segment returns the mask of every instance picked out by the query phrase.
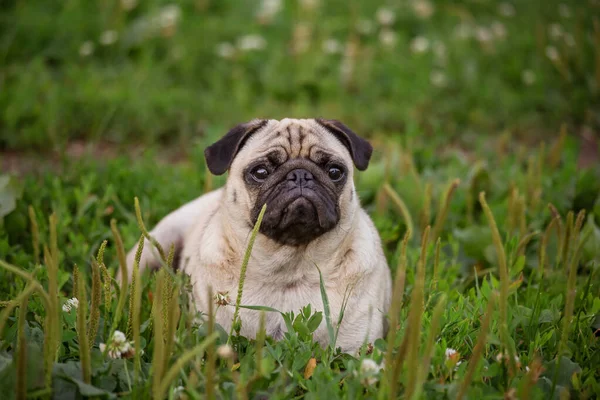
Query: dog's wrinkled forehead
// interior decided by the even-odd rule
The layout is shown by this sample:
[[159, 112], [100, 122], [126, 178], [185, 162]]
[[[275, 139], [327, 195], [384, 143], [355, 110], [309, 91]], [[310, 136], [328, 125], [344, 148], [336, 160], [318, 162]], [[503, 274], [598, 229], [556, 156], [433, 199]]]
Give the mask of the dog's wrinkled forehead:
[[239, 154], [240, 158], [250, 157], [255, 158], [263, 156], [267, 154], [271, 157], [277, 157], [280, 163], [297, 158], [306, 158], [320, 163], [325, 158], [330, 158], [334, 152], [338, 158], [341, 158], [351, 166], [352, 160], [349, 152], [338, 139], [322, 126], [313, 120], [303, 119], [284, 119], [280, 121], [271, 120], [259, 131], [250, 137]]
[[257, 156], [258, 152], [278, 149], [282, 157], [293, 158], [303, 157], [313, 159], [318, 156], [317, 152], [333, 154], [350, 159], [359, 170], [365, 170], [368, 165], [372, 151], [371, 145], [339, 121], [322, 119], [284, 119], [280, 121], [276, 120], [256, 119], [244, 124], [238, 125], [230, 130], [225, 136], [205, 150], [205, 155], [208, 167], [213, 174], [219, 175], [226, 172], [240, 153], [244, 153], [241, 158], [245, 158], [249, 155]]

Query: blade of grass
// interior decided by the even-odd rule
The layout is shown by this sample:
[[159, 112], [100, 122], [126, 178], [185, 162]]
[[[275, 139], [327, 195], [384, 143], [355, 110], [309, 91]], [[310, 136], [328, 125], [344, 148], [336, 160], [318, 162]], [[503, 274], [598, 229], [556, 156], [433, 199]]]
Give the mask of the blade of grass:
[[386, 194], [387, 194], [398, 209], [407, 227], [407, 232], [414, 232], [414, 226], [412, 218], [409, 210], [405, 203], [400, 196], [390, 185], [386, 183], [383, 187]]
[[417, 266], [417, 270], [411, 300], [409, 314], [409, 325], [410, 327], [408, 345], [407, 365], [409, 365], [407, 376], [408, 385], [406, 390], [407, 398], [411, 397], [415, 390], [418, 379], [418, 360], [420, 344], [421, 323], [424, 309], [424, 295], [425, 275], [427, 250], [430, 226], [428, 226], [423, 233], [421, 244], [421, 255]]
[[456, 190], [460, 183], [460, 179], [454, 179], [450, 184], [444, 195], [445, 196], [441, 199], [439, 209], [431, 233], [431, 237], [432, 241], [436, 241], [440, 236], [445, 222], [447, 218], [450, 207], [451, 200]]
[[465, 396], [472, 381], [478, 365], [482, 358], [484, 349], [485, 347], [490, 326], [491, 319], [496, 301], [497, 301], [497, 295], [494, 291], [489, 299], [482, 323], [480, 328], [480, 332], [468, 365], [467, 370], [459, 389], [456, 399], [460, 400]]
[[249, 262], [252, 250], [256, 237], [258, 234], [262, 220], [266, 211], [267, 206], [268, 205], [264, 204], [259, 214], [256, 222], [251, 234], [250, 238], [243, 260], [241, 267], [240, 274], [238, 290], [236, 302], [232, 324], [227, 344], [231, 344], [231, 336], [233, 335], [234, 327], [241, 322], [239, 322], [239, 312], [242, 296], [247, 266]]
[[87, 300], [85, 283], [81, 274], [79, 277], [79, 283], [78, 298], [79, 304], [77, 310], [77, 321], [76, 323], [79, 347], [81, 368], [82, 369], [83, 381], [89, 385], [91, 382], [91, 359], [86, 325], [87, 307]]
[[27, 397], [27, 339], [25, 329], [29, 296], [29, 294], [20, 300], [19, 309], [17, 341], [16, 368], [16, 400], [25, 400]]
[[[411, 398], [416, 400], [420, 398], [424, 383], [429, 373], [429, 369], [433, 352], [433, 348], [435, 343], [435, 339], [439, 333], [440, 325], [444, 309], [447, 299], [445, 294], [442, 294], [435, 307], [432, 316], [430, 329], [425, 350], [418, 374], [417, 381], [413, 392]], [[408, 392], [406, 397], [409, 397]]]
[[[398, 266], [395, 277], [389, 314], [390, 321], [387, 336], [387, 347], [385, 357], [385, 363], [387, 383], [390, 398], [397, 398], [397, 382], [393, 379], [396, 368], [401, 368], [401, 366], [393, 362], [393, 351], [395, 342], [400, 311], [402, 306], [402, 302], [405, 286], [407, 262], [407, 247], [411, 234], [407, 231], [402, 242]], [[386, 391], [381, 390], [379, 398], [382, 399]]]
[[32, 244], [33, 251], [34, 255], [34, 262], [36, 265], [40, 264], [40, 249], [39, 232], [39, 228], [35, 211], [35, 209], [30, 205], [28, 209], [30, 224], [31, 224]]
[[167, 262], [167, 256], [162, 246], [155, 238], [151, 236], [146, 227], [143, 220], [140, 206], [139, 199], [135, 196], [134, 203], [135, 209], [138, 225], [143, 235], [158, 251], [161, 258], [162, 262]]
[[509, 341], [508, 322], [508, 315], [507, 311], [508, 303], [509, 281], [508, 270], [506, 260], [506, 254], [498, 228], [494, 217], [486, 201], [484, 192], [481, 192], [479, 196], [480, 203], [488, 220], [488, 223], [492, 232], [492, 237], [498, 260], [498, 271], [500, 279], [500, 298], [499, 302], [500, 316], [500, 327], [501, 339], [506, 352], [509, 356], [509, 365], [514, 373], [516, 369], [514, 357], [514, 353]]
[[172, 383], [186, 364], [196, 357], [200, 356], [201, 354], [205, 352], [206, 348], [218, 338], [218, 333], [214, 332], [213, 334], [206, 337], [203, 342], [185, 353], [177, 359], [177, 360], [165, 374], [162, 380], [159, 384], [157, 391], [154, 398], [159, 399], [163, 399]]

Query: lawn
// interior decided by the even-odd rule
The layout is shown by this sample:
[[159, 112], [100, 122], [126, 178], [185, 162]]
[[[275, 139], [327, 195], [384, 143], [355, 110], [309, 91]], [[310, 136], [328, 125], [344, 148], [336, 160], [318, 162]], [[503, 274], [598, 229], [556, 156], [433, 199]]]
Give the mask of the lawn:
[[[100, 2], [6, 1], [0, 7], [0, 165], [0, 386], [5, 398], [300, 398], [597, 398], [600, 394], [600, 276], [600, 169], [597, 155], [600, 124], [600, 4], [593, 0], [576, 2], [418, 1], [395, 2], [323, 1], [183, 1], [176, 3], [128, 0]], [[357, 193], [379, 230], [395, 283], [388, 337], [366, 344], [358, 356], [340, 353], [334, 346], [322, 348], [311, 337], [318, 324], [338, 325], [325, 311], [307, 307], [285, 316], [289, 330], [281, 342], [261, 335], [254, 341], [224, 330], [209, 319], [189, 310], [189, 279], [167, 269], [143, 275], [121, 288], [117, 282], [121, 248], [132, 248], [142, 236], [141, 221], [149, 228], [172, 209], [224, 183], [224, 177], [212, 177], [206, 167], [202, 150], [234, 124], [256, 117], [317, 116], [339, 119], [372, 142], [376, 150], [368, 170], [356, 174]]]

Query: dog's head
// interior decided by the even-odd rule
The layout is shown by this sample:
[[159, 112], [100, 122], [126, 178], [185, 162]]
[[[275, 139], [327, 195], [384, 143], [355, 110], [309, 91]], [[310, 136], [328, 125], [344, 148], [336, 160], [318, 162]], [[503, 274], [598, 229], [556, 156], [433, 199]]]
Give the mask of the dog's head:
[[255, 120], [234, 127], [225, 136], [204, 151], [208, 167], [213, 174], [220, 175], [229, 170], [225, 201], [229, 209], [234, 209], [237, 217], [245, 219], [250, 226], [254, 224], [263, 205], [267, 203], [267, 210], [262, 222], [260, 232], [281, 244], [295, 246], [307, 244], [332, 229], [347, 215], [350, 208], [358, 203], [354, 194], [353, 175], [353, 166], [360, 170], [367, 169], [372, 151], [371, 145], [338, 121], [319, 119], [285, 119], [280, 121], [274, 120]]

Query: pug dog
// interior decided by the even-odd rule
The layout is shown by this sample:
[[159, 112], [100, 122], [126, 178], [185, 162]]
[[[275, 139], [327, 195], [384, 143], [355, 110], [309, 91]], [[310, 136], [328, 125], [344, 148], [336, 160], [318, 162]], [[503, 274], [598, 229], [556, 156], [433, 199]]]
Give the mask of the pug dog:
[[[282, 312], [297, 312], [309, 303], [314, 310], [324, 311], [320, 285], [321, 272], [330, 306], [331, 320], [336, 325], [343, 310], [336, 343], [330, 343], [325, 321], [317, 328], [313, 338], [323, 345], [332, 344], [347, 352], [356, 352], [363, 344], [382, 337], [386, 330], [386, 318], [391, 296], [391, 277], [378, 233], [368, 215], [361, 207], [353, 181], [354, 167], [360, 171], [367, 169], [372, 152], [372, 146], [339, 121], [320, 119], [257, 119], [237, 126], [204, 151], [208, 168], [214, 175], [229, 174], [224, 187], [203, 195], [166, 216], [150, 233], [166, 250], [173, 244], [178, 251], [178, 267], [190, 276], [193, 287], [193, 298], [198, 310], [208, 312], [208, 300], [221, 304], [216, 309], [216, 322], [229, 331], [232, 321], [242, 262], [251, 234], [262, 207], [266, 204], [266, 210], [248, 262], [241, 304], [271, 307]], [[259, 326], [260, 311], [240, 309], [241, 335], [254, 338]], [[282, 338], [286, 330], [282, 315], [272, 312], [266, 314], [266, 333], [276, 340]], [[160, 259], [149, 243], [145, 243], [139, 269], [160, 267]], [[128, 269], [131, 276], [136, 248], [128, 253]], [[217, 296], [208, 299], [209, 289]]]

